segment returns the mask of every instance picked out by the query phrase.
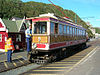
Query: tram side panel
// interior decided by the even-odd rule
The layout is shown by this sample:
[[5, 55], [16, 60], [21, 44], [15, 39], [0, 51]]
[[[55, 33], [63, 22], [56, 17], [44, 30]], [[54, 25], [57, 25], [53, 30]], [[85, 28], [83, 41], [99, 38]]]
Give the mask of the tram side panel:
[[75, 39], [77, 38], [69, 36], [61, 35], [50, 35], [50, 50], [64, 47], [73, 46], [75, 45], [86, 44], [86, 37], [84, 36], [79, 36], [79, 38]]

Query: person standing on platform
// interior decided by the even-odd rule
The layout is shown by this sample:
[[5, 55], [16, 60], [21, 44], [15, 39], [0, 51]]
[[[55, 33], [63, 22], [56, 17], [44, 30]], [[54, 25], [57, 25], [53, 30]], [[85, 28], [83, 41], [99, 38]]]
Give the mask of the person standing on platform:
[[13, 44], [12, 39], [10, 36], [8, 36], [6, 41], [6, 45], [7, 55], [7, 62], [12, 62], [12, 53], [15, 49]]
[[32, 31], [32, 25], [29, 25], [29, 29], [28, 27], [25, 32], [27, 45], [27, 52], [29, 53], [31, 50], [31, 43], [32, 39], [31, 41]]

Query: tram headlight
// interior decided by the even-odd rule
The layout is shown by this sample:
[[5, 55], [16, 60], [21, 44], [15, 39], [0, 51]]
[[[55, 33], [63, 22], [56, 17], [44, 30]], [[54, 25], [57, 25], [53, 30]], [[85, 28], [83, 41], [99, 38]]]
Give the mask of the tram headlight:
[[32, 45], [32, 49], [35, 49], [37, 46], [34, 42]]

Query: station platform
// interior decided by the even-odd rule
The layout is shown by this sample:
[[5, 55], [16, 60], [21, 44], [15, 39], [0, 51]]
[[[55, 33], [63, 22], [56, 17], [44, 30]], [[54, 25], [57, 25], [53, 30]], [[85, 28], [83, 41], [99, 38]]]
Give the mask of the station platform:
[[74, 66], [67, 72], [64, 73], [64, 75], [100, 75], [100, 46], [97, 46], [97, 49], [94, 50], [90, 53], [92, 54], [87, 55], [87, 57], [82, 61], [78, 63]]
[[30, 64], [29, 60], [28, 62], [27, 59], [27, 52], [25, 51], [21, 51], [23, 52], [14, 52], [12, 55], [12, 62], [11, 63], [7, 62], [6, 58], [7, 60], [7, 54], [4, 52], [0, 52], [0, 73], [3, 72], [13, 69], [23, 66]]

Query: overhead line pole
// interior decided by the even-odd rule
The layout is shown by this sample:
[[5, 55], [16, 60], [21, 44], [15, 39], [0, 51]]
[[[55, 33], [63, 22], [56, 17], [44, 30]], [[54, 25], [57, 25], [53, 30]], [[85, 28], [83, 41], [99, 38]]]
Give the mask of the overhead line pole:
[[65, 13], [60, 10], [54, 3], [49, 0], [48, 1], [54, 5], [66, 18], [70, 18], [66, 16]]

